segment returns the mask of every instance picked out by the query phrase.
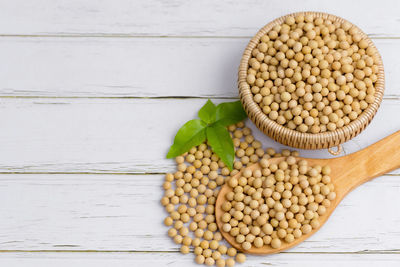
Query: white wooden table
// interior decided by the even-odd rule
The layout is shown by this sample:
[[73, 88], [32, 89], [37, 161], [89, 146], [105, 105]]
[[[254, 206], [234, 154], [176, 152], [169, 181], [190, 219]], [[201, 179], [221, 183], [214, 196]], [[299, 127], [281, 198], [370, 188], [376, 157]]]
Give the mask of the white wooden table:
[[[198, 1], [116, 0], [89, 1], [67, 0], [0, 0], [0, 266], [97, 266], [193, 266], [193, 256], [178, 254], [178, 248], [166, 235], [167, 228], [161, 224], [165, 214], [159, 203], [163, 173], [173, 170], [175, 164], [164, 157], [179, 126], [196, 115], [198, 108], [209, 98], [216, 102], [237, 98], [236, 75], [241, 54], [250, 37], [262, 26], [272, 19], [290, 12], [309, 10], [330, 12], [350, 20], [365, 30], [375, 42], [383, 57], [386, 73], [386, 92], [381, 108], [370, 126], [360, 135], [344, 145], [345, 153], [354, 152], [400, 129], [400, 5], [398, 0], [362, 1], [273, 0], [231, 1]], [[245, 266], [400, 266], [400, 171], [396, 170], [362, 186], [348, 196], [320, 232], [299, 246], [284, 253], [266, 257], [249, 256]], [[256, 131], [256, 136], [267, 146], [284, 148]], [[328, 157], [327, 151], [302, 151], [304, 156]]]

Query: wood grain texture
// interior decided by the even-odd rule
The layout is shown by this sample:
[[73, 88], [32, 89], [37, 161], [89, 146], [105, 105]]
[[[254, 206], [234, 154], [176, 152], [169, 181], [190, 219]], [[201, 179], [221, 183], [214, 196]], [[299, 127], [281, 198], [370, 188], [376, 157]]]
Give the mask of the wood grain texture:
[[[0, 223], [0, 258], [3, 250], [47, 250], [60, 251], [67, 250], [80, 251], [91, 250], [140, 252], [141, 251], [176, 252], [179, 248], [167, 235], [167, 228], [161, 224], [166, 214], [159, 202], [163, 191], [161, 187], [164, 175], [53, 175], [33, 174], [8, 175], [2, 174], [0, 178], [0, 212], [2, 216]], [[369, 252], [374, 253], [397, 253], [400, 246], [400, 232], [398, 228], [400, 221], [400, 207], [392, 204], [400, 201], [399, 176], [383, 176], [365, 184], [355, 190], [344, 199], [321, 230], [303, 243], [288, 251], [292, 253], [336, 253], [340, 252], [353, 253]], [[184, 255], [179, 255], [179, 261], [184, 259]]]
[[[166, 38], [26, 38], [2, 37], [0, 44], [0, 58], [7, 64], [0, 64], [0, 96], [49, 97], [205, 97], [238, 97], [237, 74], [241, 56], [250, 38], [227, 38], [223, 39], [203, 38], [186, 38], [182, 39]], [[385, 97], [390, 98], [400, 98], [400, 76], [395, 74], [400, 72], [400, 66], [393, 57], [400, 49], [400, 39], [375, 39], [374, 41], [383, 58], [385, 69], [386, 82]]]
[[83, 36], [87, 35], [154, 36], [252, 36], [256, 30], [269, 21], [285, 14], [298, 11], [322, 11], [341, 16], [360, 26], [365, 32], [373, 36], [400, 36], [399, 2], [395, 0], [388, 0], [377, 2], [359, 0], [355, 1], [337, 0], [334, 4], [316, 0], [299, 1], [293, 0], [282, 1], [276, 0], [264, 1], [260, 0], [242, 1], [227, 0], [223, 1], [187, 1], [183, 0], [163, 1], [133, 1], [127, 0], [105, 1], [76, 1], [64, 0], [60, 1], [44, 0], [34, 1], [16, 0], [12, 1], [2, 1], [0, 12], [0, 34], [15, 35], [70, 35]]
[[[179, 127], [187, 121], [196, 117], [196, 111], [205, 103], [205, 99], [39, 99], [6, 98], [0, 101], [0, 124], [3, 128], [0, 132], [0, 146], [2, 150], [0, 154], [0, 172], [57, 172], [72, 173], [76, 172], [93, 173], [155, 173], [171, 171], [175, 168], [174, 162], [165, 158], [168, 148], [172, 144], [173, 138]], [[345, 153], [350, 153], [365, 147], [394, 132], [399, 129], [400, 123], [396, 116], [400, 111], [400, 102], [396, 100], [384, 100], [381, 107], [372, 123], [360, 135], [343, 145]], [[254, 129], [255, 136], [267, 147], [284, 148], [258, 131], [250, 121], [248, 125]], [[304, 151], [300, 154], [305, 157], [327, 158], [331, 157], [327, 150]]]
[[[190, 267], [201, 266], [194, 263], [193, 255], [184, 255], [176, 253], [7, 253], [5, 254], [0, 254], [0, 265], [10, 267], [51, 267], [55, 266], [62, 267], [68, 267], [72, 266], [81, 267], [112, 267], [116, 266], [121, 267], [144, 266], [154, 267], [165, 266], [173, 266], [171, 267], [181, 266]], [[379, 266], [384, 262], [385, 266], [390, 267], [397, 267], [400, 260], [400, 254], [289, 254], [286, 253], [282, 254], [267, 256], [249, 256], [244, 264], [239, 264], [234, 266], [286, 266], [309, 267], [318, 267], [322, 266], [329, 267], [346, 266], [359, 267], [372, 267]]]

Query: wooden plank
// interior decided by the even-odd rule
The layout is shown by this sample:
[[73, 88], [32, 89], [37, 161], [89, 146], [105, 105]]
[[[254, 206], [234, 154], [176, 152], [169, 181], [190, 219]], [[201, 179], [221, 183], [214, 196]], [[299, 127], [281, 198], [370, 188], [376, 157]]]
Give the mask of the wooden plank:
[[[0, 223], [0, 250], [94, 250], [117, 251], [177, 251], [178, 247], [167, 235], [167, 227], [163, 226], [162, 222], [166, 213], [159, 202], [163, 192], [161, 186], [164, 175], [63, 175], [25, 174], [17, 175], [1, 174], [0, 179], [0, 210], [2, 216]], [[344, 199], [330, 219], [319, 232], [289, 252], [295, 253], [326, 252], [359, 252], [366, 251], [392, 253], [400, 249], [400, 232], [398, 228], [400, 221], [400, 206], [392, 204], [400, 202], [399, 176], [383, 176], [361, 186]]]
[[[241, 38], [214, 39], [210, 38], [199, 39], [193, 38], [177, 39], [161, 38], [24, 38], [7, 37], [0, 39], [0, 57], [5, 64], [0, 65], [0, 96], [49, 97], [171, 97], [175, 96], [184, 97], [237, 97], [237, 69], [244, 49], [249, 39]], [[393, 55], [397, 54], [400, 48], [400, 39], [376, 39], [375, 42], [382, 55], [386, 71], [386, 97], [398, 97], [400, 93], [400, 76], [395, 74], [400, 72], [400, 67]]]
[[[0, 265], [11, 267], [30, 267], [34, 266], [47, 267], [51, 267], [55, 266], [62, 267], [68, 267], [72, 266], [81, 267], [106, 267], [117, 266], [121, 267], [144, 266], [154, 267], [165, 266], [190, 266], [197, 267], [201, 265], [194, 264], [193, 255], [185, 255], [174, 253], [8, 253], [0, 255]], [[392, 267], [397, 267], [400, 260], [400, 254], [394, 254], [383, 255], [379, 254], [291, 254], [284, 253], [280, 254], [267, 256], [248, 256], [245, 263], [236, 265], [237, 266], [286, 266], [309, 267], [320, 267], [318, 266], [333, 267], [339, 266], [348, 267], [360, 266], [367, 267], [383, 266]]]
[[145, 35], [158, 36], [251, 36], [263, 25], [279, 16], [298, 11], [325, 11], [346, 18], [358, 25], [368, 33], [374, 36], [400, 36], [399, 2], [395, 0], [388, 0], [379, 2], [373, 1], [353, 1], [339, 0], [330, 5], [317, 0], [300, 1], [290, 0], [283, 2], [276, 0], [266, 1], [258, 0], [234, 2], [228, 0], [222, 1], [187, 1], [183, 0], [169, 1], [132, 1], [126, 0], [89, 2], [64, 0], [60, 1], [42, 0], [33, 2], [21, 0], [3, 1], [0, 10], [0, 34], [7, 35], [104, 35], [141, 36]]
[[[168, 148], [172, 144], [173, 138], [179, 127], [187, 121], [196, 117], [197, 110], [205, 103], [205, 99], [42, 99], [6, 98], [1, 100], [0, 105], [1, 116], [0, 121], [2, 128], [0, 132], [0, 172], [56, 172], [69, 173], [73, 172], [104, 173], [156, 173], [174, 170], [175, 166], [173, 161], [165, 158]], [[382, 105], [371, 125], [361, 134], [344, 145], [345, 153], [350, 153], [363, 148], [400, 129], [400, 123], [396, 116], [400, 113], [400, 100], [384, 100]], [[255, 130], [255, 136], [267, 147], [272, 146], [280, 149], [284, 147]], [[317, 151], [302, 151], [302, 155], [310, 157], [330, 157], [326, 149]], [[255, 129], [254, 125], [249, 121], [248, 126]]]

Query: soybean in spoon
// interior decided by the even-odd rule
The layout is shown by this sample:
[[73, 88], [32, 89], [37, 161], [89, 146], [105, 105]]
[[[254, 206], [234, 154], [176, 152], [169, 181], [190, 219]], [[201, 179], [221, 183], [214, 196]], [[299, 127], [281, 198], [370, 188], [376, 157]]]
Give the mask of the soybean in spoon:
[[[295, 246], [309, 237], [317, 231], [325, 223], [336, 207], [344, 197], [348, 193], [359, 185], [385, 173], [400, 167], [400, 131], [362, 150], [352, 154], [337, 158], [329, 159], [305, 159], [311, 167], [317, 165], [324, 166], [329, 165], [331, 169], [331, 181], [334, 186], [336, 195], [335, 199], [332, 201], [324, 214], [318, 218], [319, 222], [319, 226], [290, 243], [284, 242], [278, 248], [274, 248], [269, 244], [258, 248], [253, 245], [244, 251], [249, 253], [258, 254], [270, 254], [279, 252]], [[233, 246], [239, 250], [243, 250], [242, 244], [239, 244], [234, 237], [222, 229], [224, 222], [221, 221], [221, 216], [225, 213], [222, 209], [222, 205], [226, 200], [226, 194], [233, 189], [230, 186], [225, 184], [221, 189], [216, 202], [216, 218], [217, 224], [226, 240]], [[270, 164], [278, 164], [286, 159], [284, 158], [275, 158], [269, 160]], [[258, 163], [248, 167], [251, 171], [260, 170], [261, 166]], [[241, 172], [234, 177], [239, 177], [243, 174]], [[298, 161], [304, 158], [297, 158]]]

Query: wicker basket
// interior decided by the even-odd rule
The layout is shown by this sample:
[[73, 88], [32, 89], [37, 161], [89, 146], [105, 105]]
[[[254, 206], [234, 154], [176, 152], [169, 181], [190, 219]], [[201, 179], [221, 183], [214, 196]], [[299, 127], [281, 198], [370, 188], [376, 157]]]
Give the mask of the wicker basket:
[[262, 111], [260, 107], [253, 99], [253, 95], [246, 80], [248, 66], [248, 62], [251, 57], [251, 52], [258, 44], [261, 37], [268, 32], [273, 26], [283, 23], [287, 16], [300, 14], [305, 15], [311, 14], [315, 17], [320, 17], [334, 21], [345, 22], [346, 20], [336, 16], [319, 12], [301, 12], [290, 14], [276, 19], [265, 26], [251, 39], [245, 50], [240, 63], [238, 78], [239, 95], [245, 110], [250, 118], [262, 132], [281, 143], [293, 147], [303, 149], [316, 149], [331, 148], [349, 140], [359, 134], [370, 123], [378, 109], [383, 97], [384, 89], [384, 70], [382, 60], [375, 46], [365, 33], [361, 31], [358, 27], [350, 23], [353, 26], [358, 30], [363, 39], [367, 40], [370, 46], [374, 47], [377, 55], [378, 60], [377, 64], [379, 69], [377, 82], [375, 84], [376, 93], [374, 102], [368, 106], [358, 118], [347, 125], [334, 131], [314, 134], [310, 133], [303, 133], [283, 126], [270, 119]]

